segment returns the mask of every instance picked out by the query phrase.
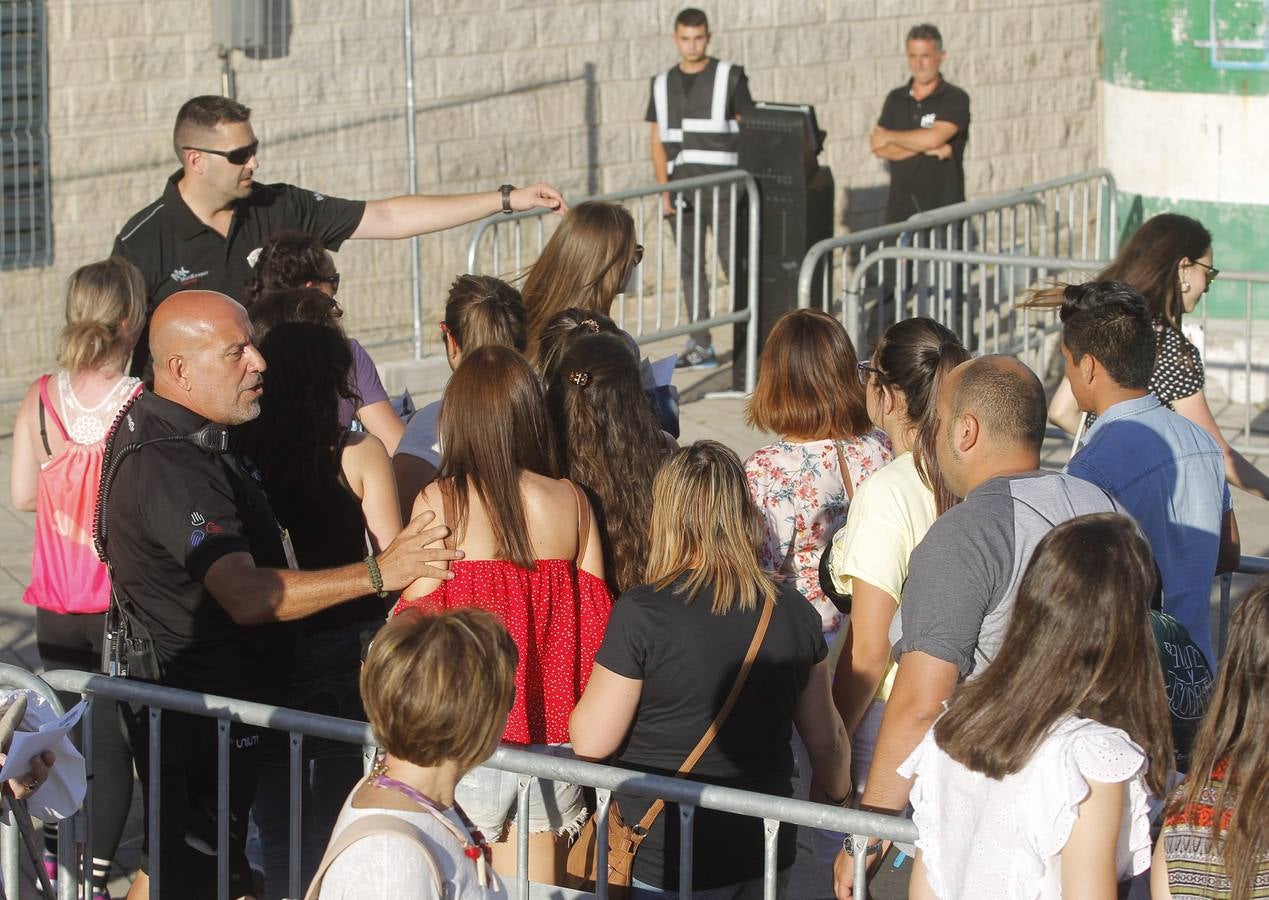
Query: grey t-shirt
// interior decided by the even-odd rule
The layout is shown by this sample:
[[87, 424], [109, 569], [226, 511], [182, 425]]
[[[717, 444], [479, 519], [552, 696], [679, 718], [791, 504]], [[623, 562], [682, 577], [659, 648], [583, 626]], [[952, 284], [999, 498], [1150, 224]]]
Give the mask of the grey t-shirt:
[[957, 665], [962, 680], [987, 667], [999, 650], [1019, 583], [1037, 543], [1053, 526], [1081, 514], [1122, 511], [1108, 493], [1087, 481], [1062, 473], [1038, 472], [992, 479], [977, 487], [959, 504], [937, 519], [912, 554], [899, 612], [892, 621], [890, 636], [895, 659], [909, 651], [919, 651]]

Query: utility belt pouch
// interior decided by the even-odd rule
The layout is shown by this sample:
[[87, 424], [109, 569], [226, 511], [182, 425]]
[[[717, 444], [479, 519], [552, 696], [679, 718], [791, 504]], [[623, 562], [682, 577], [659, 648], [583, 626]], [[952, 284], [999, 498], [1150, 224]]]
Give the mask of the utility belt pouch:
[[122, 610], [117, 597], [113, 597], [106, 616], [106, 628], [103, 646], [103, 671], [113, 677], [125, 677], [153, 681], [160, 680], [160, 667], [153, 643], [136, 622], [129, 618]]

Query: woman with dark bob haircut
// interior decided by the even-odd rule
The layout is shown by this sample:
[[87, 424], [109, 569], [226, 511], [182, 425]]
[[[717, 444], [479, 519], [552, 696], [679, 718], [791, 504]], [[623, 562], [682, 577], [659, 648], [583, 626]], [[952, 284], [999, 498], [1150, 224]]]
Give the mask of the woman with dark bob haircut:
[[[503, 735], [504, 742], [556, 754], [567, 753], [568, 718], [585, 685], [613, 603], [604, 576], [603, 553], [591, 506], [581, 488], [560, 476], [542, 383], [524, 358], [510, 348], [486, 344], [466, 354], [447, 385], [439, 418], [442, 459], [439, 478], [424, 488], [414, 503], [414, 516], [431, 509], [452, 532], [445, 545], [462, 551], [462, 558], [451, 564], [451, 580], [419, 579], [406, 588], [395, 611], [416, 607], [428, 612], [477, 606], [497, 614], [519, 647], [515, 701]], [[530, 876], [534, 881], [556, 885], [563, 876], [568, 842], [588, 816], [580, 787], [536, 781], [530, 789], [528, 822], [517, 821], [517, 776], [484, 769], [469, 773], [458, 785], [457, 796], [475, 823], [494, 844], [494, 865], [503, 873], [516, 871], [514, 828], [529, 830]]]
[[[361, 670], [361, 696], [380, 751], [374, 766], [343, 803], [327, 855], [329, 866], [309, 891], [318, 898], [455, 897], [506, 898], [506, 890], [489, 864], [487, 844], [454, 795], [459, 778], [493, 754], [506, 723], [515, 689], [516, 645], [496, 617], [482, 610], [466, 609], [430, 616], [412, 610], [394, 619], [380, 631]], [[381, 826], [352, 843], [341, 842], [355, 825], [388, 816], [424, 845], [414, 849]]]
[[1116, 897], [1118, 885], [1149, 868], [1151, 855], [1149, 797], [1163, 798], [1172, 772], [1171, 726], [1163, 680], [1150, 623], [1149, 604], [1159, 584], [1150, 550], [1134, 521], [1117, 513], [1076, 516], [1054, 527], [1038, 544], [1022, 578], [998, 656], [985, 671], [957, 687], [943, 714], [897, 771], [914, 781], [910, 797], [919, 834], [910, 891], [913, 900], [958, 897]]
[[763, 515], [764, 537], [759, 556], [764, 568], [793, 585], [820, 615], [826, 640], [832, 644], [843, 617], [819, 585], [819, 560], [835, 530], [844, 520], [856, 489], [893, 457], [889, 438], [870, 421], [862, 387], [857, 374], [857, 353], [839, 320], [817, 309], [799, 309], [784, 314], [774, 325], [764, 347], [756, 388], [744, 411], [747, 425], [779, 436], [779, 440], [752, 453], [744, 465], [752, 497]]
[[[1162, 213], [1147, 220], [1131, 237], [1111, 264], [1091, 280], [1124, 282], [1143, 294], [1150, 307], [1158, 343], [1155, 368], [1148, 387], [1162, 403], [1199, 425], [1217, 441], [1225, 457], [1226, 476], [1230, 484], [1269, 500], [1269, 478], [1229, 444], [1216, 422], [1204, 394], [1205, 376], [1202, 359], [1197, 347], [1181, 332], [1183, 316], [1193, 311], [1220, 271], [1213, 266], [1213, 244], [1211, 232], [1194, 218], [1174, 213]], [[1050, 419], [1069, 433], [1076, 434], [1081, 417], [1068, 383], [1063, 378], [1049, 408]], [[1063, 287], [1037, 292], [1029, 305], [1050, 307], [1062, 305]]]

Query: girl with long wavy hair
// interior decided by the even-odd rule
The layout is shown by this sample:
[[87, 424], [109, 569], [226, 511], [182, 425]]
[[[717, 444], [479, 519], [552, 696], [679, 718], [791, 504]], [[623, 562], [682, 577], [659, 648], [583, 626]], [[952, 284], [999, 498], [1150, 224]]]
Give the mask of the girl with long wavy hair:
[[[258, 348], [266, 363], [260, 415], [241, 429], [242, 449], [257, 468], [278, 524], [287, 531], [299, 569], [318, 569], [357, 561], [388, 546], [402, 528], [395, 484], [385, 446], [371, 433], [349, 431], [339, 420], [339, 400], [353, 394], [349, 376], [354, 360], [347, 340], [337, 325], [298, 321], [297, 304], [320, 304], [323, 294], [303, 289], [271, 294], [269, 302], [252, 307], [257, 317], [276, 304], [277, 322], [265, 331]], [[357, 683], [363, 648], [386, 619], [386, 604], [372, 593], [278, 628], [281, 648], [290, 648], [285, 706], [349, 718], [364, 718]], [[351, 786], [361, 774], [360, 753], [347, 745], [308, 737], [304, 744], [302, 873], [307, 881], [320, 861], [324, 841], [339, 814], [340, 785]], [[267, 881], [278, 890], [287, 883], [289, 780], [285, 745], [266, 743], [254, 813], [261, 826]]]
[[548, 389], [548, 402], [554, 422], [565, 475], [588, 490], [594, 504], [601, 535], [605, 537], [605, 571], [616, 594], [642, 582], [647, 559], [653, 479], [668, 447], [643, 394], [637, 361], [622, 338], [611, 334], [591, 334], [578, 340], [560, 359]]
[[[543, 386], [525, 359], [511, 348], [487, 345], [467, 353], [446, 387], [439, 422], [442, 456], [439, 477], [418, 495], [413, 515], [430, 509], [452, 533], [445, 543], [464, 555], [451, 565], [452, 580], [419, 579], [405, 590], [395, 612], [410, 608], [436, 611], [466, 607], [485, 608], [500, 618], [519, 648], [515, 700], [502, 741], [555, 754], [568, 742], [568, 718], [585, 685], [613, 603], [606, 583], [601, 544], [590, 503], [577, 485], [560, 477]], [[508, 875], [516, 871], [514, 828], [529, 830], [530, 878], [554, 885], [563, 875], [568, 842], [588, 817], [579, 787], [538, 782], [531, 788], [528, 822], [516, 821], [517, 776], [489, 770], [475, 770], [461, 780], [455, 795], [478, 828], [493, 842], [494, 868]]]
[[1229, 643], [1207, 712], [1196, 737], [1187, 780], [1171, 795], [1151, 872], [1152, 900], [1180, 900], [1193, 897], [1226, 900], [1258, 900], [1269, 896], [1269, 739], [1269, 589], [1269, 581], [1263, 580], [1237, 605], [1229, 624]]
[[1149, 605], [1159, 582], [1149, 547], [1133, 520], [1117, 513], [1078, 516], [1054, 527], [1037, 546], [1022, 579], [999, 654], [985, 672], [958, 687], [941, 716], [898, 771], [914, 781], [910, 797], [919, 834], [910, 888], [911, 898], [1114, 898], [1119, 884], [1149, 868], [1151, 851], [1148, 798], [1164, 796], [1172, 773], [1170, 717], [1149, 618]]
[[[831, 703], [827, 654], [818, 616], [791, 585], [777, 581], [759, 565], [760, 522], [749, 495], [741, 462], [731, 450], [714, 441], [701, 441], [673, 452], [654, 480], [651, 544], [644, 585], [625, 592], [616, 604], [589, 684], [572, 717], [570, 729], [577, 755], [598, 760], [615, 755], [613, 765], [665, 775], [674, 775], [719, 713], [765, 617], [751, 669], [717, 735], [690, 773], [693, 779], [791, 797], [794, 757], [790, 744], [794, 727], [808, 748], [814, 779], [835, 803], [850, 799], [849, 752], [845, 731]], [[694, 831], [693, 888], [716, 897], [754, 897], [762, 894], [763, 823], [698, 808]], [[674, 892], [679, 884], [678, 809], [670, 803], [655, 819], [633, 862], [632, 900]], [[784, 896], [796, 846], [796, 829], [783, 826], [777, 841], [777, 896]], [[648, 798], [616, 794], [625, 823], [639, 823], [653, 803]]]
[[[1223, 451], [1228, 483], [1269, 500], [1269, 477], [1229, 445], [1216, 422], [1204, 394], [1205, 374], [1199, 349], [1181, 332], [1183, 316], [1193, 311], [1220, 271], [1213, 266], [1213, 244], [1211, 232], [1194, 218], [1174, 213], [1163, 213], [1148, 219], [1131, 237], [1111, 264], [1091, 281], [1119, 281], [1131, 285], [1148, 300], [1158, 341], [1155, 369], [1148, 387], [1164, 403], [1211, 434]], [[1069, 433], [1076, 434], [1080, 416], [1068, 383], [1063, 378], [1049, 408], [1050, 419]], [[1061, 306], [1064, 286], [1038, 291], [1027, 305], [1046, 307]]]

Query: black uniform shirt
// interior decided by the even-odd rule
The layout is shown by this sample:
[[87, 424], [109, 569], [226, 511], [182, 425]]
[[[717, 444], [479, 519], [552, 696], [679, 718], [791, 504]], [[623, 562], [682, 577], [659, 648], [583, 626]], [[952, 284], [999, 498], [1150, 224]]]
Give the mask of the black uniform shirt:
[[959, 129], [951, 140], [952, 158], [944, 160], [922, 154], [903, 160], [890, 162], [891, 181], [887, 209], [887, 222], [901, 221], [916, 213], [963, 201], [965, 197], [963, 159], [970, 123], [969, 97], [965, 91], [942, 79], [932, 94], [919, 102], [911, 94], [912, 81], [891, 91], [886, 98], [878, 123], [883, 128], [900, 131], [930, 128], [937, 121], [947, 121]]
[[[112, 252], [136, 264], [145, 277], [149, 313], [169, 295], [182, 290], [197, 289], [217, 291], [241, 301], [244, 287], [262, 245], [274, 234], [288, 230], [299, 230], [320, 239], [327, 248], [337, 250], [361, 223], [366, 202], [341, 199], [282, 183], [267, 185], [253, 184], [250, 195], [234, 203], [231, 223], [226, 238], [202, 222], [186, 204], [177, 187], [184, 171], [178, 171], [171, 176], [160, 199], [131, 217], [116, 238]], [[148, 356], [147, 335], [143, 335], [134, 354], [132, 373], [140, 375]]]
[[[123, 461], [114, 480], [107, 507], [108, 543], [115, 592], [153, 643], [164, 684], [201, 691], [257, 699], [269, 699], [267, 688], [277, 681], [275, 667], [290, 654], [278, 642], [278, 627], [237, 625], [203, 585], [203, 578], [214, 563], [229, 553], [250, 552], [259, 567], [287, 567], [278, 527], [262, 488], [243, 468], [233, 451], [218, 456], [188, 441], [171, 441], [140, 448]], [[200, 415], [146, 390], [126, 414], [113, 441], [114, 455], [128, 444], [162, 436], [191, 434], [207, 423]]]

